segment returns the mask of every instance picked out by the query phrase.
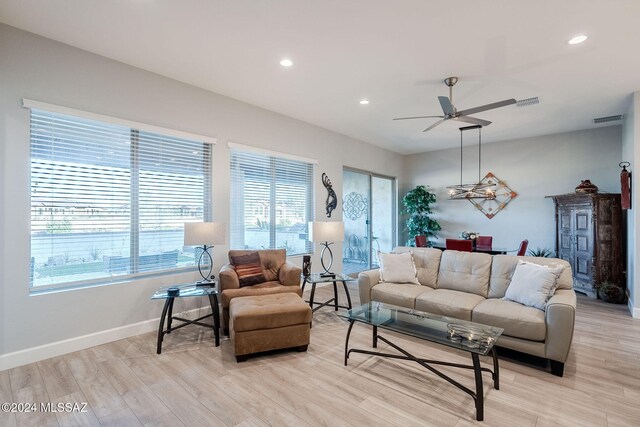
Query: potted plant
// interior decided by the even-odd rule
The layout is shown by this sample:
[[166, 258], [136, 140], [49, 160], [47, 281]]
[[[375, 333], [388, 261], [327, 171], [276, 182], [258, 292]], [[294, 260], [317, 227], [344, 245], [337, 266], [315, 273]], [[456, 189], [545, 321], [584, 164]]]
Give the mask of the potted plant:
[[534, 257], [553, 257], [555, 252], [550, 249], [546, 248], [539, 248], [538, 246], [535, 250], [531, 249], [529, 250], [527, 255]]
[[616, 283], [608, 281], [604, 281], [597, 285], [596, 284], [597, 293], [598, 297], [605, 302], [617, 304], [624, 303], [626, 298], [624, 287]]
[[403, 198], [402, 202], [404, 206], [402, 213], [409, 216], [406, 222], [406, 229], [408, 233], [409, 240], [407, 242], [408, 246], [415, 246], [415, 236], [424, 234], [427, 238], [435, 236], [441, 228], [440, 224], [430, 216], [432, 213], [431, 205], [436, 201], [435, 193], [429, 191], [427, 187], [421, 185], [409, 191]]

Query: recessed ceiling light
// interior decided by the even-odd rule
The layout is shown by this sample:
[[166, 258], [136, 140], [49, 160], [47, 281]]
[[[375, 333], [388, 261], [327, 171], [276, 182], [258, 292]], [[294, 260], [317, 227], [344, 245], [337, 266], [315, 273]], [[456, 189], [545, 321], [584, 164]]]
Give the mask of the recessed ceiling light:
[[568, 41], [568, 45], [569, 44], [573, 45], [581, 43], [587, 40], [588, 36], [586, 35], [579, 35], [575, 36]]
[[369, 100], [365, 98], [366, 99], [362, 99], [358, 102], [362, 105], [367, 105], [371, 102]]
[[293, 63], [290, 59], [287, 58], [285, 58], [280, 61], [280, 65], [284, 67], [290, 67], [294, 64]]

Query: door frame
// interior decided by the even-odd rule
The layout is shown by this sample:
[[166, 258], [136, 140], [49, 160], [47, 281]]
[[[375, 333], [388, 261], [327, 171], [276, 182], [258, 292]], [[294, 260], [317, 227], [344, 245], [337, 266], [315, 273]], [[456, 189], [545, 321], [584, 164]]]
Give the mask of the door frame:
[[[397, 221], [398, 215], [398, 194], [397, 177], [377, 173], [366, 170], [351, 167], [347, 166], [343, 166], [343, 182], [342, 189], [344, 198], [344, 171], [349, 172], [362, 174], [368, 176], [368, 201], [369, 199], [367, 217], [367, 235], [372, 237], [372, 229], [373, 223], [372, 219], [373, 203], [372, 192], [373, 177], [391, 180], [392, 188], [392, 207], [391, 211], [392, 237], [392, 248], [397, 246], [398, 238], [398, 225]], [[368, 264], [367, 269], [371, 269], [373, 260], [373, 239], [369, 238], [368, 241]], [[343, 213], [343, 222], [344, 220], [344, 211]]]

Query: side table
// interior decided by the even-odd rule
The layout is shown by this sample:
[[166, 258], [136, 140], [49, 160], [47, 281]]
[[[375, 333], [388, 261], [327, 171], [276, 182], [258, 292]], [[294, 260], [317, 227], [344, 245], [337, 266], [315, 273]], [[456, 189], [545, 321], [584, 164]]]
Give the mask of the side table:
[[[216, 286], [218, 281], [203, 283], [195, 283], [159, 288], [150, 299], [165, 299], [165, 302], [160, 321], [157, 342], [157, 354], [161, 354], [162, 346], [164, 335], [188, 325], [193, 324], [206, 327], [212, 327], [214, 332], [215, 340], [215, 347], [219, 346], [220, 336], [220, 324], [219, 309]], [[193, 320], [186, 319], [172, 315], [174, 302], [175, 298], [194, 297], [202, 297], [208, 296], [212, 312], [211, 313]], [[178, 293], [174, 295], [169, 295], [168, 288], [178, 288]], [[213, 316], [213, 324], [205, 323], [200, 321]], [[172, 327], [172, 320], [183, 322], [180, 325]], [[166, 330], [165, 327], [165, 319], [166, 321]]]
[[[332, 303], [336, 312], [339, 308], [352, 309], [352, 304], [348, 288], [345, 282], [357, 280], [342, 273], [335, 273], [329, 276], [324, 276], [318, 273], [315, 273], [308, 276], [302, 276], [303, 281], [302, 288], [303, 293], [307, 283], [311, 284], [311, 290], [310, 299], [308, 302], [313, 312]], [[314, 302], [315, 290], [318, 283], [333, 283], [334, 297], [324, 302]], [[339, 305], [337, 286], [337, 282], [342, 282], [347, 300], [348, 306]], [[318, 307], [314, 307], [315, 304]]]

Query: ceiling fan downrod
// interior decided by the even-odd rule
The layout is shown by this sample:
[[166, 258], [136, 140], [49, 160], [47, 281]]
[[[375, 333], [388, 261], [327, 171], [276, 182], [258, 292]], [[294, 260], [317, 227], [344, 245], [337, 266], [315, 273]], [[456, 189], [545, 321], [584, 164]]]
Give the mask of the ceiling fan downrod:
[[453, 94], [452, 89], [454, 85], [458, 82], [458, 77], [453, 76], [451, 77], [445, 78], [444, 82], [449, 88], [449, 98], [452, 105], [453, 103]]

